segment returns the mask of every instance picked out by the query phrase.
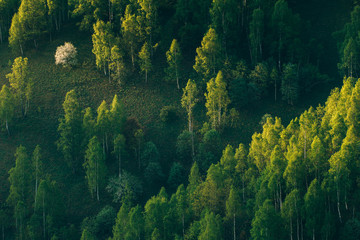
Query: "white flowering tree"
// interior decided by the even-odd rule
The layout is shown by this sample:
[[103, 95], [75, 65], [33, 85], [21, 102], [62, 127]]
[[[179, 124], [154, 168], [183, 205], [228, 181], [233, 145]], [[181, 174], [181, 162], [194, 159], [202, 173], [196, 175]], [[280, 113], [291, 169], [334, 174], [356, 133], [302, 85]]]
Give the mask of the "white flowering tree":
[[73, 44], [68, 42], [65, 42], [64, 45], [58, 46], [55, 55], [55, 61], [56, 65], [60, 64], [64, 66], [73, 66], [77, 64], [77, 51]]

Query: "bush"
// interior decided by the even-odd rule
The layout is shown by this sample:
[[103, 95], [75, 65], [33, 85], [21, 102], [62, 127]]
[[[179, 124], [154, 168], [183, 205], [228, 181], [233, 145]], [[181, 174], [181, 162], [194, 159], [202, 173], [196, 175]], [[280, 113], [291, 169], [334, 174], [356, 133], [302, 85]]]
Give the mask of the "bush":
[[55, 55], [55, 63], [56, 65], [61, 64], [64, 66], [73, 66], [77, 64], [77, 51], [73, 44], [68, 42], [65, 42], [64, 45], [58, 46]]
[[172, 122], [176, 120], [177, 116], [176, 112], [176, 108], [172, 106], [166, 106], [162, 108], [160, 112], [160, 119], [164, 122]]

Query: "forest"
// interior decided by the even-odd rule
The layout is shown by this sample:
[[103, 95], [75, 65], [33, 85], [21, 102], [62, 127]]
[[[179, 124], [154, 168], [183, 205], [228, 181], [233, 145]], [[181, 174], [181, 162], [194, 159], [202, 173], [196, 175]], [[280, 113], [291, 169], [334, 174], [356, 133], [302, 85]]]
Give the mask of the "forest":
[[0, 240], [38, 240], [258, 240], [360, 240], [360, 1], [353, 0], [108, 0], [0, 0]]

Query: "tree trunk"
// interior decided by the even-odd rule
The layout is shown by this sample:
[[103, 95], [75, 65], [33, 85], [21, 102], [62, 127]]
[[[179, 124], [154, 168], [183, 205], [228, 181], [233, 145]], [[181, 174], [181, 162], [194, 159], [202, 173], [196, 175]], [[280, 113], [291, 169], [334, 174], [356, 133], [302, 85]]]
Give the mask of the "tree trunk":
[[342, 223], [341, 213], [340, 208], [340, 196], [339, 187], [337, 187], [337, 207], [339, 219], [340, 223]]
[[0, 25], [0, 42], [2, 45], [3, 41], [2, 30], [1, 23]]
[[118, 154], [119, 164], [119, 179], [121, 176], [121, 155], [120, 151], [122, 150], [119, 150], [119, 156]]
[[182, 220], [183, 232], [182, 230], [183, 234], [183, 239], [185, 239], [185, 230], [184, 217], [184, 212], [182, 215]]
[[21, 55], [25, 54], [23, 52], [22, 44], [19, 44], [21, 52]]
[[43, 230], [44, 240], [46, 239], [46, 226], [45, 211], [45, 204], [44, 206], [45, 200], [44, 201], [45, 197], [45, 193], [43, 193]]
[[236, 215], [234, 212], [233, 217], [233, 236], [234, 240], [236, 240]]
[[35, 183], [35, 208], [36, 206], [37, 191], [38, 179], [38, 163], [36, 160], [36, 170], [35, 168], [36, 173], [35, 171], [36, 176]]
[[275, 88], [274, 86], [275, 94], [275, 103], [277, 100], [277, 78], [275, 78]]
[[6, 117], [6, 128], [8, 135], [9, 137], [10, 135], [10, 130], [9, 132], [8, 121]]
[[109, 84], [111, 81], [111, 74], [110, 69], [110, 65], [108, 62], [108, 74]]
[[177, 65], [175, 66], [176, 76], [177, 84], [177, 88], [180, 89], [179, 83], [179, 79]]
[[290, 218], [290, 239], [293, 240], [293, 229], [292, 222], [292, 218]]

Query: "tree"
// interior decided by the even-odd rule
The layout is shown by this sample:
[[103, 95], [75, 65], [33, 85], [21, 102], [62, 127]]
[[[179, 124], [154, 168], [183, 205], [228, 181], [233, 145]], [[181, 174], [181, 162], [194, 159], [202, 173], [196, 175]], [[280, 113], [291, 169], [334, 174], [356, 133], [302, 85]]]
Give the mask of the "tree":
[[123, 38], [126, 45], [129, 46], [128, 50], [131, 58], [133, 69], [135, 68], [135, 54], [137, 51], [138, 46], [140, 41], [140, 33], [139, 29], [140, 27], [135, 14], [132, 14], [131, 9], [131, 5], [127, 5], [126, 8], [124, 16], [121, 22], [122, 22], [121, 29], [123, 34]]
[[322, 191], [321, 190], [318, 180], [315, 178], [311, 183], [304, 197], [304, 204], [306, 216], [306, 224], [305, 226], [307, 230], [308, 236], [310, 238], [315, 239], [316, 235], [319, 235], [319, 231], [318, 231], [321, 227], [322, 222], [323, 218], [323, 201], [324, 203], [323, 195], [324, 195]]
[[14, 60], [14, 62], [12, 66], [12, 72], [6, 75], [6, 78], [9, 80], [11, 88], [14, 89], [15, 94], [17, 98], [20, 102], [20, 104], [23, 116], [26, 116], [28, 108], [29, 108], [29, 102], [31, 97], [32, 89], [32, 83], [33, 85], [31, 78], [29, 77], [28, 60], [27, 58], [26, 58], [19, 57]]
[[166, 70], [167, 76], [169, 79], [170, 80], [176, 79], [177, 84], [177, 88], [180, 89], [179, 81], [179, 77], [180, 73], [179, 74], [181, 61], [182, 60], [182, 56], [180, 48], [178, 43], [176, 39], [173, 39], [169, 50], [166, 53], [167, 62], [169, 66], [168, 67]]
[[231, 186], [229, 196], [226, 202], [226, 217], [233, 220], [233, 239], [236, 240], [237, 233], [236, 230], [237, 228], [236, 223], [236, 219], [239, 218], [239, 214], [240, 215], [242, 210], [241, 208], [241, 204], [240, 195], [235, 186]]
[[23, 30], [24, 41], [33, 40], [35, 48], [37, 48], [37, 40], [40, 36], [46, 29], [47, 25], [47, 8], [45, 0], [26, 0], [22, 1], [18, 11], [19, 17], [19, 21], [21, 25], [20, 31]]
[[254, 95], [255, 99], [259, 99], [262, 97], [267, 95], [267, 93], [269, 85], [269, 73], [268, 68], [265, 63], [260, 63], [256, 65], [253, 71], [252, 70], [249, 77], [250, 79], [250, 83], [254, 85], [255, 85], [257, 92], [255, 92], [256, 96], [255, 97]]
[[64, 45], [58, 46], [56, 50], [55, 57], [55, 63], [56, 65], [60, 64], [66, 67], [67, 66], [75, 66], [77, 63], [78, 62], [77, 57], [77, 51], [73, 44], [69, 42], [65, 42]]
[[221, 219], [219, 215], [216, 215], [212, 212], [206, 211], [205, 215], [204, 216], [200, 221], [201, 227], [201, 231], [198, 239], [201, 240], [220, 240], [224, 238], [222, 238], [221, 223]]
[[195, 65], [193, 67], [195, 71], [203, 77], [203, 79], [209, 79], [215, 75], [219, 68], [221, 64], [221, 59], [220, 57], [221, 49], [217, 34], [213, 28], [210, 28], [204, 37], [201, 43], [201, 46], [196, 49]]
[[145, 31], [148, 37], [148, 41], [150, 46], [152, 46], [153, 42], [153, 36], [156, 31], [157, 25], [158, 13], [158, 4], [156, 1], [152, 0], [138, 0], [138, 2], [141, 8], [140, 9], [141, 18], [140, 22], [142, 26], [141, 27], [142, 31], [146, 30]]
[[88, 147], [85, 153], [85, 161], [83, 165], [85, 169], [86, 173], [86, 178], [88, 181], [88, 186], [91, 194], [93, 195], [96, 193], [97, 200], [99, 201], [99, 188], [104, 184], [106, 175], [106, 169], [105, 160], [102, 151], [100, 143], [97, 138], [98, 137], [93, 137], [89, 142]]
[[37, 145], [34, 150], [33, 152], [32, 159], [32, 163], [35, 174], [35, 207], [36, 205], [36, 201], [40, 179], [43, 172], [43, 166], [41, 158], [42, 158], [41, 151], [41, 149], [39, 145]]
[[197, 94], [198, 96], [198, 90], [196, 84], [193, 80], [189, 79], [187, 85], [183, 90], [183, 95], [181, 100], [181, 104], [183, 108], [185, 108], [188, 114], [188, 120], [189, 132], [191, 133], [192, 145], [192, 157], [194, 157], [195, 153], [194, 141], [193, 124], [193, 110], [195, 106], [195, 105], [198, 101]]
[[262, 9], [258, 8], [254, 10], [252, 14], [252, 18], [250, 24], [250, 31], [249, 38], [251, 47], [250, 52], [252, 61], [255, 65], [259, 60], [261, 60], [263, 52], [263, 44], [262, 46], [264, 35], [264, 13]]
[[22, 56], [23, 54], [23, 46], [25, 42], [25, 39], [23, 27], [22, 23], [20, 21], [19, 17], [19, 13], [15, 13], [13, 17], [11, 22], [11, 26], [9, 32], [9, 44], [10, 46], [13, 50], [14, 51], [19, 49], [21, 53]]
[[217, 75], [216, 79], [211, 79], [207, 84], [207, 93], [205, 93], [206, 101], [205, 105], [207, 109], [207, 114], [209, 117], [213, 127], [215, 128], [220, 126], [221, 124], [221, 118], [226, 116], [227, 107], [230, 102], [230, 100], [228, 96], [226, 86], [226, 82], [224, 81], [222, 71], [220, 71]]
[[298, 78], [297, 69], [296, 65], [290, 63], [284, 66], [282, 77], [281, 92], [283, 96], [283, 100], [287, 101], [289, 105], [290, 104], [293, 105], [293, 103], [297, 100], [298, 96], [299, 87], [298, 86]]
[[14, 213], [15, 219], [18, 224], [17, 230], [21, 239], [22, 239], [24, 235], [25, 219], [24, 219], [28, 212], [31, 205], [31, 201], [30, 200], [32, 195], [31, 186], [32, 179], [31, 168], [31, 162], [26, 152], [26, 148], [21, 145], [16, 149], [15, 158], [15, 167], [11, 168], [9, 171], [10, 193], [7, 199], [7, 203], [14, 208]]
[[102, 140], [103, 152], [104, 157], [106, 158], [106, 154], [108, 149], [108, 136], [110, 129], [111, 125], [110, 127], [109, 110], [107, 104], [105, 100], [103, 100], [99, 107], [98, 106], [97, 113], [96, 128], [99, 136]]
[[216, 0], [212, 2], [212, 5], [210, 9], [210, 12], [212, 23], [216, 31], [222, 38], [222, 47], [226, 57], [227, 59], [227, 39], [229, 36], [229, 30], [231, 27], [231, 25], [236, 25], [237, 11], [238, 6], [237, 5], [237, 1], [232, 0], [230, 1]]
[[80, 107], [75, 91], [71, 89], [66, 95], [65, 100], [63, 104], [63, 108], [65, 113], [63, 118], [60, 118], [60, 123], [58, 127], [58, 131], [60, 135], [60, 137], [57, 142], [57, 146], [59, 150], [63, 153], [64, 159], [69, 167], [72, 168], [73, 172], [81, 165], [82, 154], [81, 150], [83, 133], [82, 130], [82, 115]]
[[286, 1], [287, 0], [278, 0], [275, 4], [271, 18], [271, 22], [275, 36], [275, 44], [274, 49], [278, 50], [277, 51], [278, 59], [277, 58], [278, 64], [278, 68], [281, 72], [282, 61], [283, 63], [282, 56], [286, 48], [290, 48], [290, 41], [299, 41], [296, 35], [300, 32], [294, 28], [299, 24], [300, 20], [299, 16], [293, 14]]
[[125, 235], [126, 237], [126, 239], [133, 239], [135, 240], [140, 239], [143, 233], [144, 229], [144, 219], [141, 207], [138, 205], [130, 209], [129, 216], [129, 220], [127, 234]]
[[0, 92], [0, 118], [2, 122], [5, 122], [5, 126], [8, 134], [10, 137], [9, 125], [9, 121], [10, 123], [12, 119], [14, 114], [15, 102], [15, 98], [8, 87], [5, 85], [4, 84]]
[[114, 139], [117, 134], [121, 134], [123, 131], [126, 118], [124, 107], [123, 103], [120, 100], [116, 94], [115, 94], [112, 102], [110, 106], [109, 115], [110, 127], [112, 131], [112, 135]]
[[282, 239], [281, 235], [283, 233], [281, 217], [279, 215], [275, 210], [270, 200], [264, 201], [263, 205], [256, 211], [255, 216], [252, 221], [252, 227], [250, 231], [252, 239], [257, 240], [265, 240], [265, 239], [269, 240]]
[[150, 47], [148, 43], [146, 42], [145, 42], [141, 49], [141, 50], [139, 53], [140, 64], [140, 68], [142, 72], [145, 72], [145, 81], [147, 84], [148, 76], [148, 72], [151, 71], [152, 67], [151, 59], [150, 54]]
[[124, 79], [126, 75], [126, 67], [123, 58], [124, 53], [120, 50], [118, 46], [117, 47], [116, 45], [111, 48], [110, 59], [109, 68], [110, 66], [110, 71], [113, 72], [113, 78], [118, 80], [119, 85], [121, 84]]
[[96, 58], [96, 64], [99, 69], [104, 68], [104, 72], [105, 76], [108, 72], [109, 80], [110, 82], [111, 77], [110, 67], [111, 55], [111, 50], [113, 45], [114, 39], [113, 35], [112, 34], [111, 24], [109, 22], [105, 23], [100, 20], [95, 23], [93, 27], [94, 29], [94, 33], [92, 36], [93, 47], [92, 52], [95, 54]]
[[122, 161], [122, 157], [121, 157], [124, 151], [125, 145], [125, 139], [124, 135], [120, 134], [119, 134], [115, 136], [114, 141], [114, 149], [113, 154], [117, 157], [119, 164], [119, 174], [118, 172], [119, 178], [121, 175], [121, 169]]
[[281, 213], [283, 217], [287, 222], [289, 226], [290, 230], [290, 239], [293, 239], [293, 221], [297, 220], [296, 221], [296, 225], [297, 229], [296, 234], [297, 232], [297, 239], [299, 239], [299, 235], [300, 223], [299, 221], [301, 221], [300, 216], [301, 207], [302, 207], [300, 203], [300, 198], [298, 189], [293, 189], [286, 197], [283, 206], [281, 210]]
[[179, 186], [185, 182], [186, 178], [186, 173], [185, 169], [180, 163], [176, 162], [174, 162], [171, 167], [169, 174], [169, 176], [167, 181], [167, 185], [168, 185], [170, 190], [174, 190]]

